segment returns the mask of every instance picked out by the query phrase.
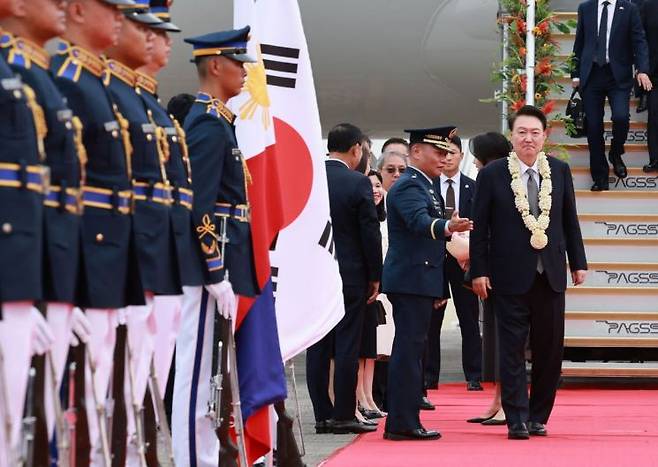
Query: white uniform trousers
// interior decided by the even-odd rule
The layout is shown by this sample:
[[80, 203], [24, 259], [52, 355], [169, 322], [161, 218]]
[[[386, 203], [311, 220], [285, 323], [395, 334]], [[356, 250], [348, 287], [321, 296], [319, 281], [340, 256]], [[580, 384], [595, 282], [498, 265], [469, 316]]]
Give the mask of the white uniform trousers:
[[[126, 351], [126, 360], [124, 392], [126, 403], [127, 429], [127, 439], [126, 466], [139, 466], [139, 459], [136, 441], [136, 432], [134, 404], [140, 409], [137, 416], [143, 419], [143, 413], [142, 408], [148, 382], [151, 361], [154, 349], [156, 327], [154, 314], [153, 295], [147, 294], [145, 298], [147, 303], [143, 306], [130, 306], [125, 309], [125, 314], [127, 329], [127, 340], [132, 358], [130, 360], [128, 351]], [[131, 388], [130, 374], [127, 372], [132, 372], [132, 380], [135, 386]]]
[[180, 333], [177, 340], [175, 364], [176, 374], [174, 385], [172, 424], [172, 434], [175, 462], [177, 466], [202, 467], [216, 467], [218, 462], [219, 444], [210, 419], [206, 417], [208, 400], [210, 395], [210, 384], [213, 346], [213, 331], [216, 308], [215, 301], [202, 286], [196, 287], [184, 287]]
[[158, 296], [154, 297], [154, 315], [156, 324], [155, 347], [153, 356], [160, 394], [164, 398], [177, 337], [180, 329], [183, 295], [176, 296]]
[[12, 455], [16, 454], [20, 443], [21, 424], [28, 380], [28, 376], [33, 350], [32, 338], [34, 326], [31, 314], [32, 302], [10, 302], [2, 303], [2, 310], [3, 318], [0, 322], [0, 342], [4, 357], [4, 378], [8, 400], [9, 418], [11, 422], [10, 444], [12, 448]]
[[91, 370], [86, 356], [85, 371], [85, 399], [87, 414], [91, 449], [90, 456], [90, 466], [103, 466], [99, 426], [96, 402], [105, 406], [110, 378], [112, 373], [114, 348], [116, 340], [116, 328], [118, 324], [118, 309], [95, 309], [89, 308], [84, 311], [91, 325], [91, 335], [85, 351], [89, 353], [95, 365], [95, 376], [94, 380], [95, 390], [95, 399], [92, 391]]
[[[59, 397], [59, 390], [64, 372], [70, 343], [73, 305], [65, 303], [48, 303], [46, 318], [55, 338], [51, 351], [52, 360], [47, 359], [46, 363], [45, 380], [45, 410], [49, 437], [51, 440], [54, 434], [55, 418], [53, 402], [53, 398], [55, 394]], [[52, 372], [50, 366], [50, 360], [53, 363], [56, 375], [56, 383], [57, 391], [53, 390]]]

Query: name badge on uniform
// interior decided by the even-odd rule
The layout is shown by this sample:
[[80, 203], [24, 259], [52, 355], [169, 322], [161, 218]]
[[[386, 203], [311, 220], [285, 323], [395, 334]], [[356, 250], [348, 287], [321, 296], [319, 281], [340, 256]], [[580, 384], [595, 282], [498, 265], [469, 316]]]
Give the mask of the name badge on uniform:
[[142, 130], [144, 134], [151, 134], [155, 133], [155, 127], [153, 124], [149, 123], [145, 123], [143, 124], [142, 125]]
[[242, 158], [242, 154], [240, 149], [238, 148], [232, 148], [232, 154], [235, 158], [236, 161], [241, 161]]
[[64, 109], [66, 110], [61, 110], [57, 112], [57, 117], [58, 121], [62, 122], [66, 122], [70, 121], [73, 117], [73, 112], [69, 109]]
[[104, 128], [106, 132], [118, 131], [120, 128], [118, 122], [115, 120], [111, 120], [113, 121], [109, 121], [104, 124]]
[[0, 82], [1, 85], [4, 90], [9, 91], [21, 90], [22, 88], [22, 82], [20, 78], [16, 77], [14, 78], [10, 78], [2, 79]]
[[167, 136], [177, 136], [178, 134], [176, 128], [172, 127], [165, 127], [165, 132]]

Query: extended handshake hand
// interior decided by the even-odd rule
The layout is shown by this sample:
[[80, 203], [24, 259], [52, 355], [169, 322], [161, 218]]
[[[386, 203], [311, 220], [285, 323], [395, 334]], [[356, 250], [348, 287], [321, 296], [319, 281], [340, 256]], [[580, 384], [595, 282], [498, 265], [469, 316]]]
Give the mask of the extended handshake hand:
[[473, 230], [473, 223], [470, 219], [466, 218], [459, 218], [459, 213], [456, 209], [452, 215], [449, 221], [448, 225], [448, 229], [451, 233], [458, 232], [463, 232]]

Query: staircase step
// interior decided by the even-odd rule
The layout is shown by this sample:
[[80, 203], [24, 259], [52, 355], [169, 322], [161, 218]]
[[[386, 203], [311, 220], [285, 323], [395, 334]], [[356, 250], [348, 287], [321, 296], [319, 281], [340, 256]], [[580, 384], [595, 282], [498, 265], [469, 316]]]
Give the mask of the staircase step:
[[567, 377], [638, 377], [650, 378], [658, 377], [658, 362], [635, 363], [623, 362], [594, 362], [572, 362], [564, 361], [562, 364], [562, 376]]
[[[565, 112], [569, 97], [571, 93], [569, 89], [567, 94], [566, 89], [563, 95], [554, 98], [555, 104], [554, 111], [548, 114], [550, 120], [554, 119], [557, 114], [565, 115]], [[647, 112], [636, 113], [636, 111], [639, 99], [631, 98], [630, 103], [630, 115], [632, 116], [632, 120], [637, 121], [647, 121]], [[611, 120], [611, 108], [606, 101], [604, 116], [604, 121]]]
[[658, 192], [654, 191], [640, 191], [636, 190], [618, 191], [592, 192], [588, 190], [576, 190], [576, 198], [577, 208], [580, 213], [597, 214], [617, 213], [621, 212], [626, 214], [651, 215], [658, 214]]
[[[581, 311], [577, 312], [567, 311], [565, 315], [565, 338], [624, 339], [658, 339], [658, 311], [639, 313], [635, 312], [605, 311]], [[638, 345], [627, 345], [633, 347]]]
[[563, 54], [566, 53], [571, 53], [575, 39], [575, 28], [571, 34], [555, 33], [551, 34], [553, 39], [557, 44], [560, 48], [560, 52]]
[[576, 287], [569, 287], [566, 292], [566, 309], [572, 311], [588, 311], [595, 309], [598, 311], [617, 311], [622, 309], [631, 312], [649, 312], [658, 310], [658, 288], [648, 287], [589, 287], [580, 286]]
[[584, 238], [584, 243], [588, 260], [594, 262], [654, 262], [658, 263], [658, 238]]
[[[563, 144], [568, 151], [569, 157], [567, 161], [572, 168], [577, 167], [585, 167], [589, 168], [590, 164], [589, 159], [590, 155], [585, 140], [578, 140], [572, 139], [573, 143], [569, 143]], [[635, 167], [639, 168], [648, 163], [649, 159], [648, 150], [639, 151], [628, 152], [623, 155], [623, 160], [627, 167]], [[575, 141], [583, 141], [583, 143], [575, 143]]]
[[554, 15], [557, 20], [561, 22], [563, 22], [569, 20], [577, 20], [578, 15], [577, 11], [563, 11], [559, 12], [555, 12]]
[[[557, 120], [553, 120], [550, 124], [550, 129], [549, 140], [553, 143], [578, 144], [587, 144], [586, 136], [579, 138], [574, 138], [566, 134], [564, 122]], [[647, 127], [647, 121], [636, 120], [631, 122], [627, 138], [627, 144], [640, 144], [644, 145], [648, 144]], [[608, 121], [604, 123], [604, 140], [609, 143], [612, 139], [612, 122]]]
[[[628, 176], [623, 179], [618, 178], [615, 174], [611, 172], [609, 178], [609, 185], [611, 190], [625, 190], [650, 191], [658, 189], [658, 173], [644, 173], [642, 169], [638, 167], [627, 167]], [[573, 167], [572, 172], [575, 189], [586, 189], [590, 188], [592, 184], [592, 180], [589, 168], [583, 167]]]
[[580, 214], [579, 217], [582, 235], [589, 238], [658, 238], [658, 215], [640, 215], [618, 214]]
[[588, 271], [586, 280], [584, 284], [585, 287], [615, 287], [619, 288], [630, 287], [638, 287], [645, 288], [658, 287], [658, 263], [631, 263], [609, 262], [588, 262]]
[[565, 337], [564, 342], [564, 347], [580, 347], [603, 348], [609, 347], [622, 348], [626, 347], [639, 348], [653, 348], [658, 347], [658, 337], [654, 337], [640, 338], [636, 337], [620, 338], [596, 337], [575, 337]]

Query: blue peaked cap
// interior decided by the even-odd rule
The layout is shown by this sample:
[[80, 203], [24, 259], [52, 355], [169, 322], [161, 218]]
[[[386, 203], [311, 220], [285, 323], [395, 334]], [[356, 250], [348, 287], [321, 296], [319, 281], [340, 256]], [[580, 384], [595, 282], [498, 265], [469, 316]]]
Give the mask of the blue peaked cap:
[[194, 58], [206, 56], [224, 56], [242, 62], [255, 62], [257, 61], [247, 54], [247, 44], [249, 39], [250, 25], [241, 29], [216, 32], [194, 37], [184, 39], [185, 42], [193, 45], [193, 54]]

